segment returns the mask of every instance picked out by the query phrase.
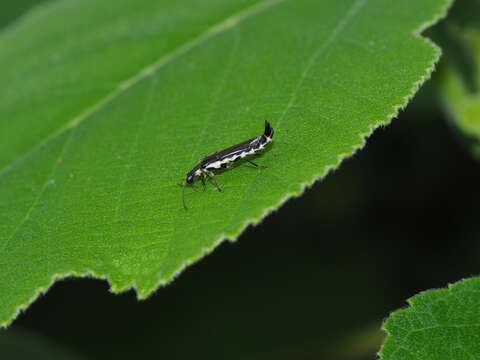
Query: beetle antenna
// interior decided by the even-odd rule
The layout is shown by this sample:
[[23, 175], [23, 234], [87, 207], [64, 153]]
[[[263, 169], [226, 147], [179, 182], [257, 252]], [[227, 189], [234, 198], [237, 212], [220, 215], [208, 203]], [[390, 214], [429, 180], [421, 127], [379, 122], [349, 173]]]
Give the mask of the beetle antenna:
[[186, 212], [188, 210], [187, 205], [186, 207], [185, 196], [185, 189], [186, 185], [184, 182], [182, 185], [182, 198], [183, 206]]
[[186, 212], [188, 209], [186, 205], [185, 198], [185, 192], [186, 182], [183, 182], [181, 183], [176, 184], [181, 187], [182, 187], [182, 198], [183, 206]]

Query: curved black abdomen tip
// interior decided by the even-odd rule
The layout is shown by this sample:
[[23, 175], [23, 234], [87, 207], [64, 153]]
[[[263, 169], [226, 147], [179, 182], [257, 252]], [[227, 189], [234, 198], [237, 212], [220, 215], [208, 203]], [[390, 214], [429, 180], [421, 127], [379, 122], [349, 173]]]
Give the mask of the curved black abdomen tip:
[[265, 127], [264, 136], [271, 138], [273, 137], [274, 131], [269, 122], [267, 121], [265, 121]]

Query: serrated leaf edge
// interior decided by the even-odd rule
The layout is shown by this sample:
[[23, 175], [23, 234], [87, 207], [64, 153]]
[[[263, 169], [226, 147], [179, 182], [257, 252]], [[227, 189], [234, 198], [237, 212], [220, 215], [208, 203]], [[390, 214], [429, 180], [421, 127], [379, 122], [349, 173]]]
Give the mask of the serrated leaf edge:
[[[171, 282], [187, 267], [197, 262], [210, 253], [225, 240], [234, 242], [249, 225], [256, 226], [267, 216], [277, 210], [289, 200], [300, 196], [317, 181], [321, 180], [331, 172], [337, 169], [344, 160], [352, 156], [365, 146], [367, 138], [379, 127], [388, 125], [408, 103], [412, 99], [423, 83], [430, 78], [441, 55], [441, 49], [431, 40], [421, 35], [425, 29], [435, 24], [446, 16], [454, 0], [445, 0], [439, 12], [429, 21], [424, 22], [412, 32], [415, 37], [432, 47], [436, 55], [422, 77], [412, 85], [410, 92], [404, 98], [403, 103], [392, 106], [392, 112], [388, 115], [386, 120], [380, 121], [376, 124], [371, 126], [366, 132], [358, 134], [360, 142], [352, 146], [351, 152], [339, 154], [335, 163], [325, 166], [319, 173], [314, 175], [311, 179], [301, 183], [295, 191], [291, 191], [275, 204], [268, 207], [259, 215], [249, 218], [240, 225], [238, 230], [231, 233], [223, 233], [214, 241], [212, 245], [203, 249], [196, 255], [186, 260], [170, 278], [164, 278], [160, 275], [156, 286], [139, 292], [136, 282], [128, 286], [117, 287], [111, 283], [107, 275], [100, 274], [93, 271], [82, 273], [75, 272], [59, 273], [52, 276], [46, 285], [38, 287], [32, 297], [26, 302], [18, 306], [15, 311], [9, 319], [0, 323], [0, 327], [7, 327], [23, 311], [41, 295], [46, 293], [56, 281], [71, 277], [93, 278], [106, 280], [110, 286], [110, 290], [114, 293], [119, 293], [134, 289], [139, 300], [145, 299], [150, 296], [161, 287]], [[220, 33], [220, 29], [226, 30], [248, 18], [245, 13], [261, 11], [286, 0], [267, 0], [243, 11], [213, 26], [194, 40], [195, 46], [185, 45], [170, 53], [172, 59], [195, 47], [204, 41]], [[137, 73], [138, 80], [129, 79], [122, 83], [111, 94], [88, 109], [54, 134], [46, 139], [49, 140], [69, 129], [76, 126], [82, 121], [114, 98], [112, 94], [118, 91], [123, 91], [125, 86], [130, 87], [145, 77], [153, 73], [160, 62], [160, 60]], [[40, 149], [47, 140], [43, 140], [36, 148], [13, 162], [15, 163], [30, 156], [35, 149]], [[0, 176], [14, 166], [12, 165], [0, 170]], [[241, 14], [245, 14], [236, 20], [238, 21], [228, 19], [235, 18]], [[207, 35], [211, 34], [202, 41], [199, 39]], [[257, 11], [251, 10], [260, 7]], [[186, 46], [188, 49], [180, 50]]]

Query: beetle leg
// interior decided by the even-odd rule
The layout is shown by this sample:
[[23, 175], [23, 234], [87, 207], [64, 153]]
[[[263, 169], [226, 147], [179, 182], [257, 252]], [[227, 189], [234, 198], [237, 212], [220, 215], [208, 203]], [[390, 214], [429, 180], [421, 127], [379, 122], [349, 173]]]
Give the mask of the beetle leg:
[[191, 185], [196, 192], [198, 188], [198, 185], [195, 183], [194, 183]]
[[224, 191], [220, 188], [215, 179], [213, 173], [209, 172], [207, 172], [207, 176], [208, 175], [210, 180], [215, 187], [216, 187], [218, 191], [222, 192]]
[[259, 165], [255, 163], [254, 162], [247, 159], [246, 160], [247, 162], [258, 168], [260, 167], [261, 168], [267, 168], [267, 166]]

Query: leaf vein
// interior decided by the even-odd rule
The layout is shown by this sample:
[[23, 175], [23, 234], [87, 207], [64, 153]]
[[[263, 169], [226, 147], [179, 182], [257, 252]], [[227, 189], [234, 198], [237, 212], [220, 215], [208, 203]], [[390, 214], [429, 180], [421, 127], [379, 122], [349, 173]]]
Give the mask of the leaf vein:
[[[130, 88], [142, 80], [150, 76], [163, 67], [219, 34], [223, 33], [244, 21], [286, 0], [265, 0], [239, 12], [212, 26], [195, 38], [190, 41], [185, 43], [166, 55], [161, 57], [148, 66], [142, 69], [132, 77], [119, 84], [116, 89], [71, 120], [67, 124], [39, 143], [36, 147], [26, 154], [16, 159], [10, 164], [0, 170], [0, 177], [6, 174], [29, 157], [45, 146], [54, 139], [60, 136], [71, 129], [76, 129], [79, 124], [96, 113]], [[49, 179], [53, 176], [58, 166], [58, 158], [54, 164], [46, 181], [28, 209], [25, 215], [7, 239], [0, 251], [2, 253], [18, 231], [29, 218], [34, 208], [36, 207], [44, 193], [49, 183]], [[61, 158], [65, 152], [72, 137], [73, 131], [63, 145], [59, 158]]]
[[[345, 28], [351, 20], [365, 4], [368, 0], [355, 0], [353, 4], [347, 12], [342, 16], [337, 24], [324, 43], [313, 53], [300, 77], [297, 85], [291, 94], [290, 99], [275, 126], [277, 132], [286, 115], [295, 102], [297, 95], [305, 80], [308, 73], [318, 58], [327, 51], [330, 46], [338, 36]], [[242, 194], [241, 198], [244, 202], [238, 202], [239, 205], [248, 201], [247, 196], [248, 191], [259, 175], [259, 173], [257, 173], [249, 184], [245, 188]], [[238, 205], [237, 208], [232, 214], [222, 233], [226, 233], [226, 229], [231, 225], [234, 220], [234, 215], [238, 213]]]
[[37, 206], [46, 190], [51, 180], [54, 176], [60, 162], [59, 160], [64, 156], [72, 138], [73, 138], [74, 130], [73, 128], [68, 137], [65, 141], [60, 152], [60, 155], [55, 159], [51, 170], [42, 187], [29, 208], [22, 219], [9, 236], [0, 250], [0, 253], [4, 252], [8, 245], [17, 233], [22, 226], [29, 220], [32, 213], [35, 207]]
[[286, 0], [264, 0], [233, 15], [215, 24], [199, 35], [191, 40], [176, 48], [169, 53], [161, 57], [151, 64], [143, 68], [133, 76], [120, 83], [114, 90], [72, 119], [64, 126], [60, 128], [35, 146], [31, 151], [17, 158], [0, 170], [0, 176], [15, 168], [15, 166], [20, 164], [26, 159], [52, 140], [62, 134], [69, 129], [77, 126], [83, 121], [99, 111], [130, 88], [142, 80], [152, 75], [158, 70], [202, 44], [220, 34], [234, 27], [244, 21]]

